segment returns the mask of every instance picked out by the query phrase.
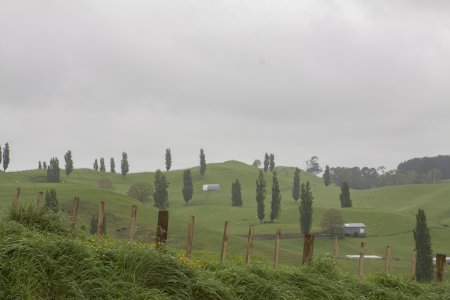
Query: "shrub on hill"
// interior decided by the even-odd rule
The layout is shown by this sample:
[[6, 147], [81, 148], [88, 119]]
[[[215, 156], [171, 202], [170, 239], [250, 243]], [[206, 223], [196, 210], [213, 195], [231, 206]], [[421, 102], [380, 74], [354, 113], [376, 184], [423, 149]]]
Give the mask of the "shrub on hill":
[[138, 182], [138, 183], [132, 185], [129, 190], [128, 189], [127, 195], [136, 199], [142, 202], [149, 202], [149, 198], [153, 193], [153, 188], [150, 184], [142, 182]]

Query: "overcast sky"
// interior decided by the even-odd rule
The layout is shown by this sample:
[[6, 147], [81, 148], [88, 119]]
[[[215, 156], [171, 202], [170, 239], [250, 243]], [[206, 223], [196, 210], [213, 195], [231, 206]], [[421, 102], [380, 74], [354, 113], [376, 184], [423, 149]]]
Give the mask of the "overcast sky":
[[305, 160], [318, 155], [320, 165], [395, 168], [399, 162], [415, 157], [450, 154], [450, 1], [384, 1], [190, 0], [131, 1], [65, 0], [0, 0], [0, 145], [9, 142], [11, 150], [10, 170], [36, 169], [39, 160], [48, 162], [55, 155], [63, 168], [66, 150], [72, 150], [75, 167], [91, 167], [95, 158], [115, 159], [119, 166], [122, 151], [128, 152], [131, 172], [163, 170], [165, 149], [171, 147], [174, 170], [199, 165], [199, 149], [204, 148], [207, 162], [221, 162], [233, 159], [248, 163], [263, 158], [265, 152], [274, 153], [277, 165], [305, 167]]

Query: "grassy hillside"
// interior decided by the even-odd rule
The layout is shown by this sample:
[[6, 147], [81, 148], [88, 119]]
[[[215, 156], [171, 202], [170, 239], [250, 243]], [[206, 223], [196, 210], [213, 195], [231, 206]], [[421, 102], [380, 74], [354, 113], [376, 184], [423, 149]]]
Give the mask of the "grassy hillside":
[[[180, 249], [185, 248], [188, 219], [190, 215], [196, 215], [193, 256], [219, 260], [224, 221], [231, 221], [231, 237], [229, 241], [229, 253], [237, 259], [245, 260], [248, 226], [254, 224], [257, 237], [254, 246], [256, 260], [270, 262], [273, 256], [274, 240], [259, 239], [260, 235], [273, 235], [279, 227], [284, 235], [299, 233], [299, 218], [298, 205], [291, 199], [291, 190], [294, 168], [277, 167], [282, 195], [282, 210], [280, 218], [275, 224], [259, 224], [256, 216], [255, 185], [258, 169], [240, 162], [231, 161], [218, 164], [208, 164], [205, 176], [201, 178], [198, 168], [191, 168], [194, 184], [194, 197], [186, 208], [182, 196], [182, 170], [168, 171], [169, 191], [169, 246]], [[391, 245], [393, 250], [393, 273], [406, 275], [409, 271], [409, 260], [414, 244], [412, 232], [415, 225], [415, 214], [418, 208], [425, 209], [431, 231], [434, 253], [450, 253], [450, 200], [450, 182], [431, 185], [410, 185], [351, 192], [354, 208], [341, 209], [339, 199], [340, 188], [334, 186], [324, 187], [321, 178], [302, 172], [301, 182], [310, 181], [314, 198], [313, 230], [318, 232], [321, 218], [326, 209], [333, 208], [341, 210], [347, 222], [364, 222], [368, 235], [365, 239], [349, 238], [341, 241], [340, 257], [350, 254], [358, 254], [360, 241], [366, 241], [367, 254], [384, 255], [386, 245]], [[154, 239], [157, 211], [152, 205], [140, 203], [126, 195], [130, 186], [138, 181], [153, 183], [154, 173], [137, 173], [124, 176], [81, 169], [68, 176], [61, 173], [61, 183], [51, 184], [45, 182], [45, 171], [38, 170], [8, 173], [0, 173], [0, 209], [5, 209], [11, 205], [12, 196], [16, 187], [21, 187], [21, 203], [34, 203], [37, 192], [55, 188], [64, 214], [68, 217], [74, 195], [80, 197], [79, 225], [88, 228], [91, 216], [97, 212], [98, 202], [104, 199], [107, 218], [107, 232], [110, 236], [124, 239], [128, 237], [131, 207], [134, 203], [138, 205], [138, 223], [137, 240], [150, 242]], [[282, 237], [280, 263], [286, 265], [300, 265], [303, 240], [299, 238], [286, 238]], [[236, 178], [241, 181], [244, 207], [231, 207], [231, 184]], [[333, 240], [326, 238], [317, 238], [314, 250], [315, 256], [324, 256], [333, 250]], [[384, 267], [383, 261], [366, 262], [365, 270], [369, 273], [382, 272]], [[356, 274], [357, 262], [340, 259], [339, 266], [351, 274]], [[223, 189], [217, 192], [201, 192], [202, 185], [207, 183], [219, 183]], [[267, 177], [266, 217], [270, 214], [270, 191], [272, 179], [269, 171]], [[112, 182], [112, 188], [108, 190], [99, 187], [98, 180], [106, 178]]]
[[154, 249], [153, 244], [122, 241], [106, 237], [98, 242], [95, 237], [84, 232], [68, 230], [67, 224], [59, 215], [49, 211], [36, 209], [31, 206], [22, 206], [17, 209], [9, 209], [0, 222], [0, 299], [206, 299], [269, 299], [406, 299], [446, 299], [450, 297], [448, 284], [420, 284], [391, 275], [379, 274], [362, 281], [342, 273], [331, 259], [316, 259], [311, 265], [304, 267], [284, 266], [276, 270], [265, 264], [258, 263], [248, 266], [237, 260], [230, 260], [223, 264], [208, 260], [188, 259], [181, 252], [168, 247]]

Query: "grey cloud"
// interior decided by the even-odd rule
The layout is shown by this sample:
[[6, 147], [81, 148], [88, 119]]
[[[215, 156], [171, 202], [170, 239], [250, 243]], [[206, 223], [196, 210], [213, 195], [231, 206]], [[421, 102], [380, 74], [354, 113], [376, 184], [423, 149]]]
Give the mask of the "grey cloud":
[[[19, 136], [27, 131], [22, 122], [40, 123], [44, 129], [62, 137], [59, 149], [47, 148], [41, 152], [61, 152], [75, 141], [92, 145], [87, 151], [80, 148], [87, 163], [97, 153], [120, 153], [124, 147], [115, 145], [119, 136], [132, 132], [137, 133], [127, 137], [130, 148], [136, 149], [136, 156], [144, 156], [146, 146], [164, 148], [169, 144], [176, 145], [193, 157], [197, 157], [195, 148], [204, 147], [218, 152], [216, 159], [251, 159], [259, 149], [268, 148], [266, 138], [257, 135], [279, 136], [271, 145], [286, 164], [303, 162], [308, 156], [317, 154], [332, 164], [351, 163], [352, 158], [363, 164], [384, 164], [380, 149], [401, 147], [389, 161], [390, 165], [416, 155], [426, 155], [427, 147], [413, 144], [419, 139], [438, 145], [440, 150], [446, 151], [435, 128], [448, 128], [449, 122], [444, 112], [449, 110], [450, 38], [450, 4], [445, 1], [376, 1], [371, 2], [349, 1], [251, 1], [243, 2], [221, 1], [118, 1], [111, 3], [100, 1], [16, 1], [0, 3], [0, 100], [2, 111], [30, 116], [14, 127]], [[213, 133], [239, 143], [241, 149], [222, 151], [222, 138], [203, 139]], [[153, 158], [140, 160], [151, 169], [158, 164], [159, 157]], [[54, 117], [65, 129], [53, 129], [52, 121]], [[0, 128], [0, 138], [13, 136], [9, 131]], [[18, 148], [26, 144], [26, 140], [16, 140]], [[368, 155], [351, 154], [357, 148]], [[193, 132], [190, 140], [185, 136]]]

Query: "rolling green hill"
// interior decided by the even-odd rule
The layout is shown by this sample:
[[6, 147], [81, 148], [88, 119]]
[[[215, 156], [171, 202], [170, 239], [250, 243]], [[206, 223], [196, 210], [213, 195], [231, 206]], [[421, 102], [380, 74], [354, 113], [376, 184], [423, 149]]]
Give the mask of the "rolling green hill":
[[[258, 168], [236, 161], [229, 161], [224, 163], [208, 164], [205, 176], [201, 178], [198, 167], [191, 169], [194, 183], [194, 197], [186, 208], [182, 196], [182, 169], [166, 173], [169, 183], [169, 246], [183, 250], [186, 242], [188, 218], [192, 215], [196, 215], [193, 255], [219, 261], [224, 222], [231, 221], [231, 237], [228, 244], [229, 255], [245, 260], [248, 226], [254, 223], [256, 237], [254, 248], [255, 259], [270, 262], [273, 256], [274, 241], [269, 238], [280, 228], [282, 232], [280, 263], [287, 265], [300, 264], [303, 240], [299, 237], [288, 238], [288, 234], [300, 234], [298, 205], [291, 199], [291, 190], [294, 168], [286, 167], [277, 167], [282, 195], [282, 210], [279, 220], [273, 224], [259, 224], [256, 215], [255, 184]], [[415, 215], [418, 208], [423, 208], [426, 212], [431, 233], [434, 253], [450, 253], [450, 183], [397, 186], [351, 192], [353, 208], [341, 209], [339, 199], [340, 188], [334, 186], [324, 187], [321, 178], [302, 172], [301, 182], [310, 181], [314, 198], [313, 232], [320, 231], [320, 221], [325, 210], [329, 208], [340, 209], [346, 222], [362, 222], [366, 224], [367, 238], [347, 238], [341, 241], [339, 254], [341, 258], [348, 254], [358, 254], [360, 241], [365, 241], [367, 246], [366, 253], [383, 256], [387, 244], [393, 246], [393, 274], [408, 274], [411, 252], [414, 247], [412, 231], [415, 225]], [[80, 197], [79, 226], [88, 229], [91, 216], [97, 213], [99, 200], [105, 201], [107, 234], [111, 236], [126, 239], [129, 233], [131, 205], [138, 204], [138, 221], [137, 240], [152, 242], [155, 236], [157, 209], [150, 204], [141, 203], [125, 194], [132, 184], [139, 182], [153, 183], [154, 173], [136, 173], [123, 176], [119, 174], [101, 173], [86, 169], [77, 169], [68, 177], [61, 171], [61, 183], [45, 183], [45, 171], [40, 170], [0, 173], [0, 207], [3, 211], [10, 206], [15, 187], [21, 187], [20, 203], [35, 203], [37, 192], [55, 188], [62, 211], [68, 218], [74, 196]], [[231, 182], [239, 178], [242, 187], [243, 207], [231, 207]], [[317, 237], [314, 249], [315, 256], [325, 255], [333, 250], [333, 239]], [[371, 261], [366, 263], [365, 270], [369, 273], [384, 271], [384, 261]], [[351, 274], [356, 274], [357, 262], [341, 259], [338, 264]], [[269, 171], [267, 175], [266, 217], [270, 214], [270, 191], [272, 179]], [[219, 183], [222, 189], [217, 192], [202, 192], [202, 185], [207, 183]], [[103, 178], [111, 180], [112, 189], [101, 189], [97, 183]]]

